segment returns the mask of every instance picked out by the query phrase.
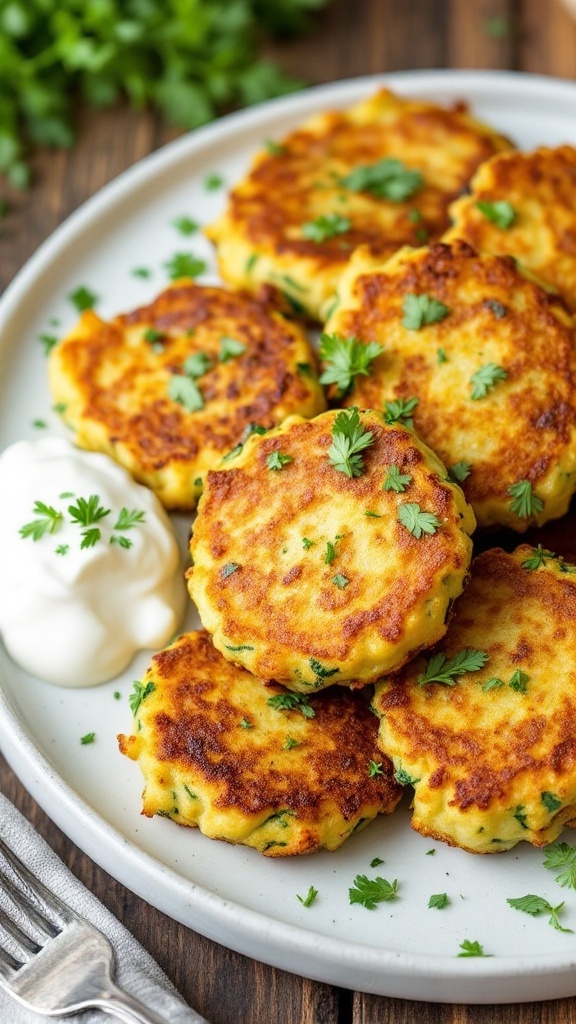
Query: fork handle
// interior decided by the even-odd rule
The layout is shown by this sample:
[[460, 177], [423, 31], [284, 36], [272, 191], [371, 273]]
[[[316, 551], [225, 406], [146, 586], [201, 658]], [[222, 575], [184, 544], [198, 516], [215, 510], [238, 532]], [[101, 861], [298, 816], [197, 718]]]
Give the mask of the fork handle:
[[138, 1000], [116, 986], [112, 984], [108, 988], [105, 995], [93, 999], [90, 1004], [108, 1014], [128, 1024], [171, 1024], [168, 1020], [145, 1006]]

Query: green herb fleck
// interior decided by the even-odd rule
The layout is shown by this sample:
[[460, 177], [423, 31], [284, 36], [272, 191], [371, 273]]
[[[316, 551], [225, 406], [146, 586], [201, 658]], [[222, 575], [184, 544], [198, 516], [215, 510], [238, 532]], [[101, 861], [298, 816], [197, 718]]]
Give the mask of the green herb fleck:
[[189, 412], [193, 412], [201, 410], [204, 406], [204, 402], [202, 394], [194, 379], [187, 375], [175, 374], [170, 377], [168, 388], [168, 393], [171, 400], [181, 405]]
[[443, 364], [448, 362], [448, 357], [444, 349], [440, 347], [437, 350], [437, 360], [438, 364]]
[[399, 768], [395, 770], [394, 775], [395, 780], [402, 786], [409, 785], [415, 786], [421, 779], [413, 777], [407, 772], [403, 768], [399, 767]]
[[482, 945], [478, 941], [465, 940], [459, 945], [462, 952], [458, 953], [458, 957], [479, 957], [492, 956], [485, 953]]
[[531, 481], [524, 479], [509, 486], [506, 492], [514, 498], [510, 503], [510, 508], [512, 512], [516, 513], [519, 518], [527, 518], [542, 511], [544, 507], [544, 503], [533, 491]]
[[477, 209], [490, 221], [498, 228], [505, 230], [513, 224], [516, 218], [516, 212], [513, 206], [507, 200], [497, 200], [493, 202], [485, 200], [477, 200], [476, 205]]
[[432, 513], [423, 511], [418, 503], [401, 503], [398, 509], [398, 520], [416, 539], [420, 539], [423, 534], [432, 535], [440, 529], [442, 525], [441, 521]]
[[208, 356], [203, 351], [198, 351], [188, 356], [183, 363], [183, 369], [186, 375], [195, 379], [201, 377], [211, 368], [212, 364]]
[[290, 750], [297, 746], [298, 746], [298, 741], [291, 737], [287, 736], [283, 745], [283, 749]]
[[387, 158], [373, 164], [356, 167], [352, 172], [340, 179], [339, 184], [350, 191], [357, 192], [368, 191], [378, 198], [401, 203], [415, 193], [423, 185], [423, 177], [420, 171], [407, 168], [403, 162], [394, 158]]
[[228, 362], [231, 358], [236, 358], [243, 354], [247, 348], [246, 344], [228, 336], [224, 336], [220, 338], [219, 349], [219, 358], [220, 362]]
[[444, 909], [446, 907], [450, 904], [450, 899], [446, 893], [442, 893], [436, 894], [430, 896], [428, 904], [428, 908]]
[[375, 868], [383, 864], [384, 860], [383, 859], [379, 857], [374, 857], [370, 863], [370, 868]]
[[368, 763], [368, 774], [370, 778], [380, 775], [383, 775], [383, 763], [370, 760]]
[[404, 298], [402, 306], [403, 316], [402, 324], [406, 329], [417, 331], [423, 327], [444, 320], [448, 315], [450, 311], [443, 303], [427, 294], [408, 293]]
[[536, 548], [533, 549], [534, 553], [529, 558], [522, 562], [522, 568], [528, 571], [534, 571], [544, 565], [547, 559], [556, 559], [556, 554], [555, 553], [543, 548], [541, 544], [538, 544]]
[[281, 471], [284, 467], [293, 461], [293, 457], [275, 449], [274, 451], [270, 452], [266, 459], [267, 466], [270, 470]]
[[197, 257], [191, 253], [180, 252], [175, 254], [167, 261], [163, 265], [167, 272], [170, 280], [176, 280], [180, 278], [188, 277], [195, 278], [204, 273], [207, 270], [205, 261]]
[[515, 820], [519, 823], [522, 828], [526, 830], [528, 829], [527, 820], [527, 814], [524, 805], [518, 805], [515, 809], [513, 816]]
[[547, 810], [552, 813], [556, 812], [562, 805], [562, 801], [552, 792], [548, 791], [544, 791], [540, 793], [541, 801]]
[[253, 723], [249, 721], [246, 717], [243, 717], [240, 723], [240, 726], [244, 729], [248, 729], [253, 728]]
[[409, 399], [399, 399], [385, 402], [385, 415], [384, 413], [385, 422], [389, 424], [400, 422], [409, 427], [413, 427], [413, 421], [412, 416], [420, 401], [416, 396]]
[[[143, 339], [147, 342], [151, 344], [162, 343], [165, 339], [165, 333], [156, 329], [152, 327], [147, 327], [143, 333]], [[163, 344], [161, 347], [163, 348]]]
[[285, 155], [287, 152], [287, 147], [271, 139], [264, 139], [264, 145], [267, 151], [270, 155], [275, 156]]
[[339, 589], [343, 590], [349, 585], [350, 581], [345, 575], [341, 573], [337, 573], [332, 579], [333, 584], [335, 584]]
[[544, 865], [546, 868], [554, 870], [563, 869], [556, 877], [555, 881], [563, 887], [576, 888], [576, 847], [572, 846], [565, 842], [557, 842], [547, 847], [545, 852]]
[[302, 236], [306, 239], [318, 243], [322, 243], [330, 239], [347, 232], [350, 228], [351, 224], [348, 218], [343, 217], [336, 213], [330, 213], [318, 217], [314, 220], [306, 222], [302, 225]]
[[529, 894], [520, 898], [511, 898], [507, 899], [507, 903], [513, 908], [535, 917], [542, 913], [547, 913], [550, 915], [549, 924], [557, 930], [567, 933], [573, 933], [572, 929], [565, 928], [560, 925], [558, 916], [565, 903], [563, 902], [554, 908], [548, 901], [543, 898], [533, 894]]
[[398, 883], [396, 879], [391, 883], [379, 876], [371, 880], [365, 875], [357, 875], [353, 883], [353, 887], [349, 888], [349, 901], [351, 905], [356, 904], [361, 904], [367, 909], [371, 910], [375, 909], [378, 903], [395, 899], [397, 896], [397, 891]]
[[50, 352], [58, 343], [58, 339], [56, 336], [46, 333], [42, 333], [39, 337], [39, 341], [43, 346], [44, 350], [44, 354], [47, 356]]
[[188, 216], [184, 215], [176, 218], [172, 221], [172, 224], [177, 231], [184, 236], [189, 236], [197, 232], [199, 228], [199, 224]]
[[340, 397], [348, 392], [352, 385], [355, 378], [360, 375], [368, 376], [371, 371], [371, 363], [385, 350], [376, 342], [365, 343], [356, 337], [344, 337], [337, 334], [330, 334], [322, 333], [320, 341], [320, 356], [327, 366], [320, 378], [320, 383], [328, 385], [336, 384]]
[[237, 572], [240, 568], [240, 565], [237, 563], [232, 561], [227, 563], [221, 568], [220, 573], [221, 578], [225, 579]]
[[128, 699], [130, 707], [134, 717], [136, 716], [142, 703], [151, 693], [155, 691], [156, 687], [154, 681], [149, 681], [145, 684], [139, 681], [135, 681], [133, 685], [133, 692]]
[[324, 666], [316, 658], [310, 658], [309, 663], [310, 667], [319, 681], [331, 677], [339, 672], [338, 668], [329, 669]]
[[504, 682], [501, 678], [497, 677], [490, 677], [482, 686], [482, 691], [487, 692], [493, 689], [500, 688], [504, 686]]
[[145, 280], [150, 278], [152, 273], [150, 269], [145, 267], [135, 267], [131, 272], [133, 276]]
[[92, 744], [95, 740], [96, 735], [95, 732], [90, 732], [81, 737], [80, 742], [83, 745], [87, 745]]
[[71, 293], [68, 297], [79, 313], [93, 308], [98, 300], [98, 296], [92, 292], [85, 286], [80, 286]]
[[245, 651], [251, 651], [255, 649], [253, 646], [245, 644], [241, 645], [234, 646], [230, 645], [225, 645], [226, 649], [233, 653]]
[[59, 545], [55, 548], [55, 552], [58, 556], [59, 555], [63, 556], [67, 554], [69, 550], [69, 545], [67, 544], [61, 544], [63, 545]]
[[53, 534], [61, 526], [63, 515], [53, 508], [40, 501], [35, 501], [33, 508], [33, 512], [38, 518], [24, 525], [19, 531], [20, 535], [24, 538], [31, 537], [33, 541], [37, 541], [47, 534]]
[[463, 649], [451, 659], [447, 659], [445, 654], [439, 652], [433, 655], [427, 663], [425, 671], [418, 678], [418, 684], [423, 685], [433, 682], [453, 686], [462, 675], [480, 670], [489, 659], [489, 655], [484, 651], [472, 649]]
[[497, 382], [505, 380], [508, 375], [506, 370], [499, 366], [493, 363], [488, 363], [475, 372], [470, 379], [472, 390], [470, 397], [473, 400], [478, 400], [484, 398]]
[[142, 510], [129, 510], [125, 507], [123, 507], [113, 528], [115, 530], [123, 531], [128, 530], [144, 522], [145, 522], [145, 512]]
[[507, 314], [507, 310], [505, 306], [496, 300], [490, 299], [486, 299], [484, 305], [499, 319], [504, 318]]
[[207, 175], [204, 179], [204, 186], [207, 191], [215, 191], [220, 189], [224, 184], [224, 180], [222, 176], [216, 173], [212, 173]]
[[335, 418], [331, 433], [333, 441], [328, 451], [328, 456], [333, 467], [351, 478], [360, 476], [364, 473], [363, 457], [360, 453], [374, 443], [374, 436], [372, 431], [365, 430], [360, 421], [358, 411], [356, 407], [348, 411], [344, 410], [340, 411]]
[[318, 895], [318, 890], [311, 885], [306, 896], [304, 898], [297, 894], [297, 898], [301, 903], [304, 907], [309, 907], [313, 904], [316, 899]]
[[459, 484], [465, 481], [470, 474], [472, 468], [471, 464], [465, 461], [461, 461], [448, 468], [448, 477], [454, 482]]
[[403, 493], [412, 481], [412, 476], [409, 474], [402, 474], [398, 466], [392, 464], [388, 470], [382, 489], [386, 491], [392, 491], [396, 493]]
[[529, 679], [528, 675], [519, 669], [517, 669], [513, 674], [508, 684], [513, 691], [523, 694], [527, 694], [527, 683]]
[[309, 698], [306, 695], [298, 693], [286, 692], [275, 695], [267, 700], [267, 704], [275, 709], [280, 711], [287, 710], [300, 710], [303, 716], [307, 718], [311, 718], [315, 717], [315, 712], [309, 702]]

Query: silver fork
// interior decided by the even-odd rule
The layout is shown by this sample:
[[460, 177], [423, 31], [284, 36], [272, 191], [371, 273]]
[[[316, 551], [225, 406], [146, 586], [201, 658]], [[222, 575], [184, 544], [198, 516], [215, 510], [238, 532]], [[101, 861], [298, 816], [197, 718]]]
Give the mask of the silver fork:
[[113, 980], [113, 950], [107, 938], [45, 887], [0, 839], [0, 852], [13, 870], [21, 885], [15, 885], [0, 864], [0, 885], [8, 894], [12, 902], [25, 916], [28, 934], [0, 907], [0, 925], [12, 941], [12, 952], [0, 946], [0, 987], [29, 1009], [48, 1016], [73, 1014], [95, 1007], [129, 1024], [170, 1024], [166, 1020], [117, 987]]

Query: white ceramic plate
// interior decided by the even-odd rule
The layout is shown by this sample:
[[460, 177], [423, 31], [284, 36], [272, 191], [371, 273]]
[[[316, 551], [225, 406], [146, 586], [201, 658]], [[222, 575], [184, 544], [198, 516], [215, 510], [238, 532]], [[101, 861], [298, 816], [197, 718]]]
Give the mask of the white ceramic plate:
[[[115, 735], [132, 727], [126, 696], [150, 658], [142, 653], [122, 678], [94, 689], [73, 691], [57, 688], [28, 677], [0, 650], [0, 746], [26, 787], [57, 824], [96, 861], [121, 882], [171, 916], [224, 945], [284, 969], [330, 983], [390, 996], [460, 1002], [500, 1002], [552, 998], [576, 994], [576, 935], [552, 930], [545, 916], [533, 918], [509, 908], [506, 899], [536, 892], [555, 905], [566, 899], [563, 924], [576, 930], [576, 892], [561, 888], [543, 864], [543, 852], [525, 846], [494, 857], [476, 857], [436, 844], [410, 831], [407, 805], [348, 841], [343, 850], [284, 861], [264, 859], [254, 851], [207, 840], [196, 830], [179, 829], [164, 819], [139, 816], [142, 783], [138, 767], [118, 754]], [[174, 231], [173, 219], [186, 214], [205, 223], [220, 210], [226, 190], [206, 191], [205, 177], [216, 171], [229, 187], [246, 168], [251, 152], [266, 138], [277, 138], [311, 113], [356, 101], [384, 82], [404, 94], [445, 102], [466, 99], [476, 114], [525, 146], [576, 142], [576, 85], [513, 73], [417, 72], [339, 83], [307, 91], [224, 119], [174, 143], [139, 163], [83, 206], [41, 247], [0, 301], [0, 449], [18, 439], [62, 433], [50, 408], [40, 336], [56, 317], [63, 332], [76, 318], [67, 296], [82, 283], [102, 297], [97, 309], [105, 316], [147, 301], [168, 282], [163, 264], [175, 251], [191, 250], [210, 261], [210, 247], [199, 235], [185, 240]], [[349, 905], [348, 890], [357, 873], [399, 880], [399, 898], [372, 911]], [[490, 958], [457, 958], [461, 942], [479, 941]], [[447, 892], [452, 902], [445, 910], [427, 909], [430, 894]], [[297, 900], [313, 884], [320, 892], [315, 904], [307, 909]], [[144, 265], [155, 271], [149, 280], [136, 279], [130, 271]], [[94, 745], [80, 747], [79, 738], [89, 731], [97, 732]], [[39, 417], [49, 422], [48, 431], [39, 431], [31, 424]], [[369, 863], [377, 855], [385, 861], [376, 871]], [[177, 525], [184, 539], [188, 523], [182, 520]]]

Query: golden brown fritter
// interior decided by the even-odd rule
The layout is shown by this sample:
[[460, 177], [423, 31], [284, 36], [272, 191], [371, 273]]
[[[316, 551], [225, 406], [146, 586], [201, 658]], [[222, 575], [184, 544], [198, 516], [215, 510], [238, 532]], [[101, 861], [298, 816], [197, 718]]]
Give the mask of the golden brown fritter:
[[414, 250], [404, 249], [385, 263], [374, 259], [364, 248], [356, 252], [340, 284], [340, 304], [325, 328], [327, 334], [379, 343], [384, 351], [372, 362], [368, 376], [357, 376], [350, 391], [337, 399], [341, 402], [382, 409], [388, 402], [418, 400], [412, 414], [416, 431], [457, 476], [481, 526], [506, 525], [519, 532], [564, 514], [576, 485], [576, 358], [574, 322], [562, 304], [522, 273], [511, 258], [478, 254], [464, 242]]
[[[539, 847], [553, 841], [576, 816], [576, 567], [522, 544], [511, 555], [496, 547], [473, 560], [470, 583], [458, 602], [446, 636], [428, 659], [418, 658], [395, 676], [377, 683], [374, 706], [381, 718], [379, 741], [382, 751], [394, 761], [397, 779], [414, 786], [412, 826], [419, 832], [473, 852], [491, 853], [509, 849], [523, 839]], [[472, 667], [470, 671], [457, 671], [457, 659]]]
[[471, 183], [471, 194], [458, 199], [450, 208], [453, 225], [445, 236], [445, 240], [464, 239], [478, 249], [496, 254], [510, 254], [517, 258], [521, 264], [561, 294], [572, 312], [576, 310], [576, 148], [566, 145], [556, 148], [541, 147], [530, 153], [514, 152], [499, 154], [480, 166]]
[[242, 294], [181, 279], [165, 290], [150, 304], [105, 323], [92, 311], [83, 313], [77, 327], [50, 352], [49, 379], [54, 401], [64, 408], [63, 415], [80, 447], [106, 452], [127, 468], [137, 479], [151, 487], [168, 509], [190, 509], [196, 505], [205, 473], [236, 445], [253, 423], [268, 429], [293, 413], [311, 417], [325, 408], [324, 396], [317, 379], [315, 357], [304, 331], [275, 311]]
[[[291, 689], [305, 693], [333, 684], [368, 683], [442, 637], [452, 600], [461, 592], [466, 578], [475, 521], [459, 487], [447, 480], [445, 467], [432, 452], [405, 427], [387, 425], [379, 412], [329, 412], [309, 421], [294, 416], [265, 436], [251, 436], [236, 459], [208, 474], [191, 541], [192, 568], [189, 572], [189, 591], [202, 620], [222, 654], [262, 678], [279, 680]], [[346, 431], [356, 437], [365, 434], [370, 444], [355, 455], [357, 476], [347, 476], [335, 447]]]
[[277, 685], [266, 686], [246, 671], [227, 662], [214, 648], [206, 631], [184, 634], [170, 647], [156, 655], [141, 684], [136, 684], [135, 735], [119, 737], [121, 751], [139, 762], [146, 781], [143, 797], [143, 814], [161, 814], [182, 825], [197, 826], [208, 837], [251, 846], [271, 858], [312, 852], [320, 848], [335, 849], [380, 813], [392, 813], [400, 797], [402, 788], [395, 783], [390, 762], [379, 753], [376, 744], [378, 723], [362, 695], [338, 690], [318, 695], [312, 702], [289, 693]]
[[402, 98], [385, 89], [346, 110], [317, 114], [277, 144], [257, 154], [248, 176], [233, 189], [226, 212], [206, 232], [217, 248], [220, 271], [225, 281], [254, 293], [264, 284], [275, 286], [297, 311], [319, 319], [333, 300], [337, 283], [352, 250], [363, 242], [376, 254], [390, 253], [405, 244], [419, 244], [424, 240], [437, 240], [448, 226], [448, 206], [467, 184], [481, 162], [511, 145], [492, 129], [474, 120], [461, 105], [448, 109], [424, 101]]

